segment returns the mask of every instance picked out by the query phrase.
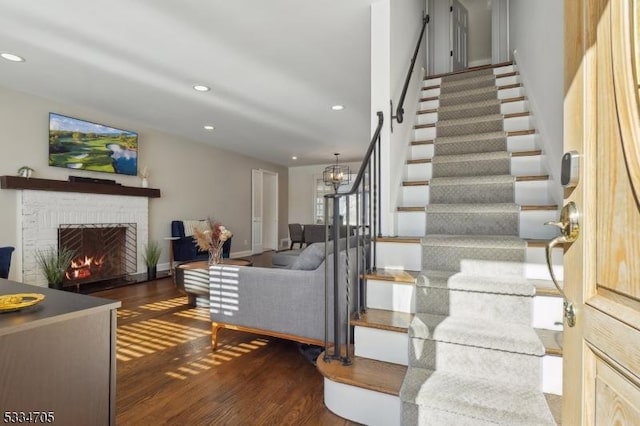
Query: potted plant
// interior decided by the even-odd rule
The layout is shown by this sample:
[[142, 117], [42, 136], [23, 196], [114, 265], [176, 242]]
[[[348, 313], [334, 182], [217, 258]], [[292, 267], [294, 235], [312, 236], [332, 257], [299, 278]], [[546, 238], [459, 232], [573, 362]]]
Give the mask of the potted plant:
[[159, 244], [155, 241], [151, 241], [144, 247], [143, 258], [147, 266], [147, 276], [148, 280], [152, 280], [156, 279], [157, 269], [157, 264], [162, 250]]
[[36, 249], [35, 256], [36, 261], [47, 281], [50, 288], [61, 289], [65, 275], [65, 273], [69, 267], [75, 255], [73, 250], [64, 247], [57, 250], [51, 249], [43, 251]]

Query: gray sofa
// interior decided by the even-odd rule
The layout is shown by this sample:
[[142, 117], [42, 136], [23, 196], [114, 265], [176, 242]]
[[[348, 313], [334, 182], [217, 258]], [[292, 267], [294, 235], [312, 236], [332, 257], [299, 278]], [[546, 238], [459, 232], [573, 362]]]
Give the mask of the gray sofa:
[[[304, 343], [324, 345], [325, 297], [325, 268], [324, 243], [315, 243], [303, 249], [288, 269], [218, 265], [210, 267], [210, 315], [212, 323], [212, 346], [215, 351], [218, 341], [217, 335], [221, 327], [284, 338]], [[343, 327], [346, 322], [346, 302], [347, 270], [345, 239], [340, 239], [339, 244], [339, 276], [340, 294], [346, 296], [341, 303], [341, 320]], [[357, 272], [355, 259], [357, 247], [350, 247], [349, 278], [350, 292], [353, 296], [353, 287], [357, 281]], [[328, 273], [333, 275], [333, 244], [329, 242]], [[329, 341], [333, 341], [333, 320], [330, 324]], [[330, 306], [333, 306], [333, 294], [329, 292]], [[351, 296], [351, 308], [352, 312], [355, 304]], [[349, 243], [355, 245], [355, 236]]]

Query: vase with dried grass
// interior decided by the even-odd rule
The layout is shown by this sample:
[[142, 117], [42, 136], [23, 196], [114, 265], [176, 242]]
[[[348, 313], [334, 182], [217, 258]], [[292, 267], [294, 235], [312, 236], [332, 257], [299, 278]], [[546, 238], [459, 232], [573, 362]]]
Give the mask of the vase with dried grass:
[[220, 223], [211, 219], [207, 219], [205, 229], [194, 229], [194, 241], [199, 249], [208, 251], [209, 255], [209, 265], [222, 263], [222, 247], [227, 240], [233, 236], [233, 233]]

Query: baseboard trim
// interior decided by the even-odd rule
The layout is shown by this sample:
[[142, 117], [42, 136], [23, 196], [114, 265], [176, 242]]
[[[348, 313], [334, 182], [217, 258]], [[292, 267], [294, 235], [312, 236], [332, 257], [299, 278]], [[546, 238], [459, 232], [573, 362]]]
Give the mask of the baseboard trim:
[[230, 254], [230, 258], [235, 258], [251, 256], [253, 254], [251, 250], [244, 250], [246, 251], [231, 252]]

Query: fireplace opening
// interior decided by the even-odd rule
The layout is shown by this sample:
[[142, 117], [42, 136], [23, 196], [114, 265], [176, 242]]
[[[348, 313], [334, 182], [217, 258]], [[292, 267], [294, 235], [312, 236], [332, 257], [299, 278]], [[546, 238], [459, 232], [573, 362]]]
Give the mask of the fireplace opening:
[[127, 223], [125, 224], [61, 224], [58, 228], [58, 247], [72, 250], [75, 254], [70, 266], [65, 273], [63, 286], [78, 286], [86, 284], [126, 279], [128, 275], [136, 273], [137, 267], [137, 240], [135, 223]]

